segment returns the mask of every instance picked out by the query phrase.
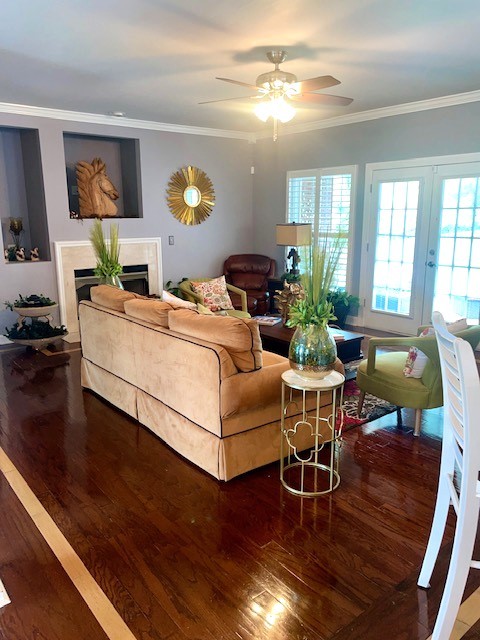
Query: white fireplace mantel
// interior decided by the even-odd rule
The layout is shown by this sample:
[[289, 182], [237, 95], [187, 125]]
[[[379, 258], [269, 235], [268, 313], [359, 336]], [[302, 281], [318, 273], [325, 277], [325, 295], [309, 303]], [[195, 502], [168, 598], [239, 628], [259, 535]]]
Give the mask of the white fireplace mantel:
[[[80, 341], [78, 317], [78, 305], [75, 282], [75, 270], [92, 269], [96, 267], [96, 258], [90, 241], [60, 241], [54, 243], [60, 317], [61, 323], [66, 326], [69, 333], [64, 339], [68, 342]], [[161, 238], [133, 238], [133, 239], [120, 239], [120, 261], [123, 266], [141, 265], [146, 264], [148, 268], [148, 286], [150, 294], [160, 294], [162, 287]]]

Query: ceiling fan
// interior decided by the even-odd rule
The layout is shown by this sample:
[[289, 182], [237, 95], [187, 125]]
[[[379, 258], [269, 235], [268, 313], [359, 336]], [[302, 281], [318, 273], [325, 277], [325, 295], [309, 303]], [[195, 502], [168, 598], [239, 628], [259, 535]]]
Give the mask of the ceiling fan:
[[300, 102], [342, 106], [349, 105], [354, 99], [334, 95], [314, 93], [315, 91], [340, 84], [340, 81], [328, 75], [316, 77], [301, 81], [297, 81], [297, 77], [292, 73], [281, 70], [278, 66], [285, 61], [287, 55], [285, 50], [273, 50], [266, 53], [268, 60], [274, 65], [274, 69], [258, 76], [255, 85], [227, 78], [216, 77], [216, 79], [248, 88], [257, 92], [254, 95], [202, 102], [199, 104], [204, 104], [249, 98], [258, 101], [254, 113], [265, 123], [270, 116], [274, 121], [274, 139], [276, 139], [276, 121], [287, 122], [295, 116], [295, 110], [290, 102]]

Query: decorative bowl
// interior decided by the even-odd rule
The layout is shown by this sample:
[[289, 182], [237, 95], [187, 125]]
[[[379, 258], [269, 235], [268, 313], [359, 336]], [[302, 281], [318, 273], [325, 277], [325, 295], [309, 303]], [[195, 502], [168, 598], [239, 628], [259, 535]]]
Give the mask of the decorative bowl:
[[46, 316], [51, 315], [52, 311], [58, 307], [58, 303], [53, 304], [45, 306], [38, 306], [20, 307], [14, 306], [12, 310], [22, 317], [31, 317], [33, 318]]
[[9, 338], [13, 343], [25, 346], [30, 347], [36, 350], [40, 350], [63, 339], [69, 333], [67, 332], [63, 334], [51, 337], [35, 339], [25, 339]]

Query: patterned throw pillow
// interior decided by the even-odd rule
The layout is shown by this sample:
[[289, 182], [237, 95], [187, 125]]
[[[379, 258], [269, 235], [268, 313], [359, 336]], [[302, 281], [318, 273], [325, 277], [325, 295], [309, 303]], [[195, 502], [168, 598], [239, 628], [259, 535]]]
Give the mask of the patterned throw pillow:
[[191, 281], [191, 284], [194, 291], [203, 297], [204, 305], [214, 312], [222, 310], [230, 310], [234, 308], [227, 290], [226, 282], [224, 276], [222, 276], [205, 282], [195, 281]]
[[[406, 377], [416, 378], [418, 379], [422, 377], [425, 368], [429, 358], [420, 350], [416, 347], [411, 346], [409, 350], [403, 372]], [[419, 337], [425, 337], [434, 334], [434, 330], [433, 327], [428, 327], [422, 331]]]
[[[422, 378], [426, 365], [428, 362], [428, 357], [420, 350], [416, 347], [410, 347], [403, 372], [406, 377], [417, 378], [417, 379]], [[463, 319], [447, 324], [448, 329], [452, 334], [467, 329], [468, 327], [466, 319]], [[428, 327], [422, 331], [419, 337], [426, 337], [426, 336], [435, 334], [433, 327]]]

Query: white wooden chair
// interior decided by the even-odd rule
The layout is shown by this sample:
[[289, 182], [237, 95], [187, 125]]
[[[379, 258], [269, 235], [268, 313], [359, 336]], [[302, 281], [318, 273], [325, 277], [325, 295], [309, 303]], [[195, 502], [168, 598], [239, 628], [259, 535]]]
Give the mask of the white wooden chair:
[[419, 587], [428, 587], [443, 537], [450, 504], [454, 506], [457, 517], [452, 553], [443, 595], [431, 640], [449, 640], [460, 605], [470, 567], [480, 569], [480, 562], [472, 560], [473, 551], [479, 518], [480, 496], [480, 382], [472, 347], [465, 341], [449, 333], [441, 313], [433, 312], [433, 324], [438, 340], [444, 395], [444, 421], [440, 473], [437, 497], [432, 527], [418, 582]]

